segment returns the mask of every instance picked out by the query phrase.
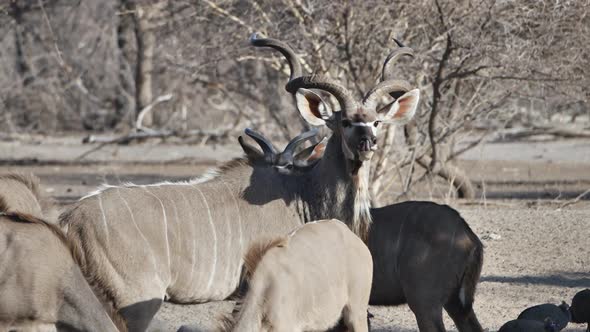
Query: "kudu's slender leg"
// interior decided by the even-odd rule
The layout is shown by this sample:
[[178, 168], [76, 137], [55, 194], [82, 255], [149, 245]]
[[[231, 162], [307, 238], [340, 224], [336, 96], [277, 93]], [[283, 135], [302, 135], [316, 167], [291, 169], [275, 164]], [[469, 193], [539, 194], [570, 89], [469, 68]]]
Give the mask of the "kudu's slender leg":
[[452, 316], [448, 310], [447, 311], [455, 323], [459, 332], [479, 332], [483, 331], [483, 330], [473, 310], [471, 310], [464, 315], [456, 315]]
[[366, 315], [357, 315], [349, 317], [348, 318], [348, 322], [346, 323], [349, 332], [367, 332], [369, 331], [367, 322], [367, 318]]
[[417, 305], [413, 303], [408, 303], [411, 309], [414, 313], [418, 326], [420, 332], [446, 332], [445, 327], [443, 322], [442, 313], [443, 308], [439, 305], [432, 303], [428, 305]]
[[343, 308], [341, 320], [337, 326], [330, 331], [347, 332], [368, 332], [368, 317], [366, 309], [360, 309], [353, 307], [348, 307]]
[[447, 312], [454, 322], [457, 327], [458, 331], [463, 332], [479, 332], [483, 331], [483, 330], [475, 314], [471, 305], [467, 308], [462, 304], [457, 294], [454, 294], [448, 303], [444, 307]]
[[[429, 251], [427, 243], [421, 247], [417, 247], [414, 252], [406, 254], [404, 261], [400, 263], [400, 282], [407, 301], [408, 305], [415, 315], [420, 332], [424, 332], [445, 331], [444, 323], [442, 318], [444, 301], [449, 298], [452, 292], [442, 281], [448, 278], [440, 278], [440, 275], [431, 273], [430, 267], [436, 265], [437, 260], [442, 262], [442, 258], [435, 255], [429, 255], [428, 259], [424, 260], [420, 255]], [[417, 266], [412, 265], [411, 262], [417, 262], [422, 260], [422, 263]]]

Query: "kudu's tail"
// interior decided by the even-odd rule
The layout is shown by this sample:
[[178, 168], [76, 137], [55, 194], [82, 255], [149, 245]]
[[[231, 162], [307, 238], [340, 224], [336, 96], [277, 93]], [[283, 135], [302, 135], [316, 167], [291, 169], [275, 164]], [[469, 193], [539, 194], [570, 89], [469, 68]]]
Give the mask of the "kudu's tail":
[[263, 241], [259, 241], [252, 245], [249, 249], [244, 258], [245, 278], [248, 279], [252, 276], [257, 267], [259, 263], [267, 252], [271, 249], [277, 247], [281, 247], [285, 246], [287, 242], [287, 238], [283, 237], [278, 237], [273, 239]]
[[481, 273], [483, 262], [483, 246], [475, 234], [469, 230], [469, 237], [473, 240], [474, 246], [471, 250], [468, 257], [458, 294], [458, 306], [454, 310], [450, 307], [446, 308], [449, 313], [455, 322], [457, 329], [461, 332], [482, 332], [483, 328], [479, 322], [473, 309], [474, 298], [477, 284]]
[[221, 332], [240, 331], [260, 331], [262, 327], [262, 318], [263, 303], [266, 289], [265, 280], [256, 280], [253, 276], [258, 265], [268, 251], [277, 247], [283, 247], [288, 243], [288, 238], [284, 237], [278, 237], [273, 239], [260, 241], [253, 244], [249, 249], [244, 258], [244, 268], [245, 272], [243, 277], [248, 284], [246, 295], [240, 294], [243, 300], [239, 298], [231, 315], [224, 315], [219, 318], [218, 323], [217, 331]]
[[474, 246], [469, 255], [463, 277], [461, 282], [461, 286], [459, 294], [460, 300], [465, 310], [470, 311], [473, 305], [476, 288], [478, 282], [481, 274], [483, 263], [483, 245], [477, 236], [470, 229], [469, 236], [474, 243]]

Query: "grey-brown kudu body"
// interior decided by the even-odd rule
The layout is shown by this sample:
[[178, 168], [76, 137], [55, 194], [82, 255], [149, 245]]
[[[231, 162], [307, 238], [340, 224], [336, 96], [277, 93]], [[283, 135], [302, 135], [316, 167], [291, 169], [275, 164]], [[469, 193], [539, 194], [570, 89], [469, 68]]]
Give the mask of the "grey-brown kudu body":
[[38, 218], [42, 218], [51, 222], [56, 222], [58, 214], [57, 209], [54, 205], [52, 200], [46, 197], [42, 192], [39, 178], [33, 174], [10, 173], [0, 176], [0, 196], [3, 197], [5, 204], [10, 207], [12, 211], [24, 211], [33, 216]]
[[[67, 229], [68, 237], [82, 247], [84, 264], [89, 270], [84, 273], [100, 276], [101, 283], [108, 286], [104, 298], [113, 303], [127, 320], [130, 330], [143, 331], [165, 298], [175, 302], [190, 303], [225, 299], [236, 290], [246, 248], [262, 236], [282, 235], [304, 222], [321, 219], [336, 218], [348, 224], [355, 233], [365, 236], [370, 222], [368, 188], [369, 159], [376, 148], [375, 130], [379, 122], [392, 123], [407, 121], [414, 114], [419, 94], [417, 90], [410, 91], [409, 84], [394, 81], [379, 85], [368, 93], [362, 104], [357, 103], [346, 90], [335, 83], [317, 76], [301, 76], [299, 61], [290, 48], [279, 41], [254, 37], [250, 41], [256, 46], [268, 46], [277, 49], [287, 56], [292, 73], [287, 89], [298, 95], [298, 108], [303, 117], [313, 125], [327, 124], [334, 132], [327, 145], [324, 157], [305, 177], [294, 179], [280, 177], [267, 166], [253, 165], [245, 161], [234, 161], [223, 167], [218, 174], [207, 179], [171, 184], [167, 183], [141, 186], [131, 185], [104, 188], [80, 200], [60, 217], [60, 225]], [[343, 111], [331, 113], [326, 106], [318, 113], [314, 105], [325, 105], [316, 94], [303, 88], [319, 88], [332, 93], [340, 102]], [[375, 111], [379, 97], [393, 91], [407, 92], [380, 115]]]
[[[367, 243], [373, 258], [373, 278], [370, 303], [376, 305], [396, 305], [407, 303], [415, 314], [420, 331], [445, 331], [442, 316], [443, 308], [447, 311], [460, 332], [483, 331], [473, 310], [474, 297], [483, 262], [483, 245], [457, 211], [448, 206], [430, 202], [410, 201], [370, 210], [372, 222]], [[318, 162], [318, 156], [312, 156], [311, 161], [307, 156], [286, 151], [270, 156], [265, 156], [253, 147], [242, 144], [248, 158], [255, 162], [273, 165], [277, 173], [287, 177], [302, 177]], [[255, 133], [257, 141], [264, 150], [270, 150], [272, 143], [259, 133]], [[303, 141], [299, 137], [308, 137], [314, 133], [310, 132], [293, 139], [289, 145], [291, 150]], [[322, 150], [321, 142], [307, 149]], [[252, 131], [247, 131], [248, 135], [252, 136]]]
[[98, 332], [119, 331], [114, 322], [118, 323], [122, 331], [124, 327], [116, 315], [109, 315], [90, 287], [77, 264], [75, 248], [70, 245], [61, 231], [54, 225], [40, 219], [39, 185], [36, 176], [16, 174], [0, 177], [0, 331], [94, 331]]
[[242, 303], [232, 319], [227, 320], [223, 331], [265, 331], [269, 332], [290, 331], [325, 331], [335, 326], [341, 318], [348, 331], [355, 332], [368, 332], [366, 315], [371, 287], [372, 263], [371, 254], [363, 241], [344, 224], [337, 220], [323, 220], [302, 225], [290, 234], [256, 244], [245, 256], [249, 288]]

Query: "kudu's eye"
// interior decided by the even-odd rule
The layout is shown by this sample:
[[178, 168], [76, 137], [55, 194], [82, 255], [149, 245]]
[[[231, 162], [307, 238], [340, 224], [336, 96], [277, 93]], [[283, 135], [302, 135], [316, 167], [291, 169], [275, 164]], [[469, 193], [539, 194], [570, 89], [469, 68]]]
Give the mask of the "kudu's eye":
[[381, 122], [382, 121], [374, 121], [373, 125], [375, 126], [373, 127], [378, 127]]
[[342, 125], [345, 129], [346, 128], [351, 126], [351, 121], [347, 119], [343, 119], [345, 120], [342, 120]]
[[288, 170], [292, 170], [293, 168], [293, 164], [289, 164], [287, 165], [286, 166], [286, 167]]

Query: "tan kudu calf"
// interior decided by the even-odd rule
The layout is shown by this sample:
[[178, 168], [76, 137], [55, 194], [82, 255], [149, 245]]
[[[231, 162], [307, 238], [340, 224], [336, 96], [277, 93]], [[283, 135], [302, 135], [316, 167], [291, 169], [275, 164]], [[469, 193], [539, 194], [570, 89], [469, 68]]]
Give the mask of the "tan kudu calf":
[[271, 241], [260, 242], [250, 249], [245, 259], [249, 288], [240, 309], [234, 313], [234, 317], [222, 321], [222, 331], [324, 331], [335, 326], [341, 318], [348, 331], [361, 332], [368, 331], [367, 320], [367, 310], [371, 287], [372, 273], [372, 262], [371, 255], [366, 245], [343, 222], [334, 219], [314, 222], [303, 225], [287, 236], [277, 238]]
[[37, 177], [25, 175], [0, 176], [0, 331], [125, 331], [125, 325], [121, 319], [113, 313], [109, 315], [86, 281], [77, 263], [80, 250], [71, 244], [56, 226], [39, 218], [41, 204], [37, 199], [39, 186]]

